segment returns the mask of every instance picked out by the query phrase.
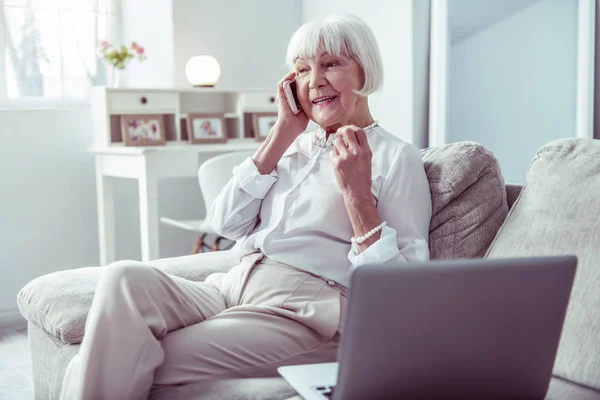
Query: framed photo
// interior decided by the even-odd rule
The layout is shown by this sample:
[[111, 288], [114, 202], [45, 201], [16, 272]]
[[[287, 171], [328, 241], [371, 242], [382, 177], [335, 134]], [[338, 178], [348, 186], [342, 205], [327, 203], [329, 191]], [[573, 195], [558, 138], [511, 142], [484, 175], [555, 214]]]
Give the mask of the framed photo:
[[254, 137], [258, 140], [263, 140], [266, 138], [277, 121], [279, 115], [275, 112], [270, 112], [266, 113], [254, 113], [252, 117], [253, 119], [253, 125]]
[[227, 134], [225, 120], [223, 114], [210, 114], [190, 113], [187, 117], [187, 130], [189, 142], [193, 144], [210, 143], [222, 143], [227, 141]]
[[163, 115], [121, 115], [121, 130], [123, 142], [125, 146], [158, 146], [165, 145], [166, 141], [166, 136]]

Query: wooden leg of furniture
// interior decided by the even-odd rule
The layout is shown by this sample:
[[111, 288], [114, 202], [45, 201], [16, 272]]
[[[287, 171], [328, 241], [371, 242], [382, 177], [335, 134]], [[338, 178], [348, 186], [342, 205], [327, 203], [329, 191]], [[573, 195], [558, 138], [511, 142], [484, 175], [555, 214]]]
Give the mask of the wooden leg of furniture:
[[216, 238], [212, 248], [212, 251], [219, 251], [220, 249], [220, 242], [223, 238], [219, 236], [219, 237]]
[[206, 236], [206, 234], [201, 234], [203, 235], [199, 236], [192, 250], [192, 253], [190, 254], [196, 254], [202, 251], [203, 251], [204, 244], [204, 240]]

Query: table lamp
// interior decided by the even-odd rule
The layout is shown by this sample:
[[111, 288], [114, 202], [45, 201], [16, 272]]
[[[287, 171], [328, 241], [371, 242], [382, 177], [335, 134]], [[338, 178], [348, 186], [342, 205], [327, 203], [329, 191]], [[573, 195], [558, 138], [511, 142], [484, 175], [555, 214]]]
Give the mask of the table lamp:
[[195, 87], [213, 87], [219, 80], [221, 73], [221, 69], [217, 60], [213, 57], [209, 55], [203, 55], [190, 58], [185, 67], [185, 74], [188, 81]]

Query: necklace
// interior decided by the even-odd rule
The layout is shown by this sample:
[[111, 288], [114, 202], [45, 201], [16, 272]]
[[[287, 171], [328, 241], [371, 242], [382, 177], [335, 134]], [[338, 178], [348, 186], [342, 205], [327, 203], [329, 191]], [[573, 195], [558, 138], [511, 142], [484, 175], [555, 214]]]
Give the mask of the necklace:
[[[324, 138], [323, 139], [319, 138], [318, 132], [323, 130], [320, 128], [314, 131], [313, 131], [312, 135], [313, 143], [318, 146], [321, 147], [333, 146], [334, 142], [333, 140], [329, 141]], [[370, 130], [371, 130], [377, 126], [379, 121], [376, 120], [371, 124], [361, 129], [366, 132]], [[324, 137], [326, 137], [325, 134]]]

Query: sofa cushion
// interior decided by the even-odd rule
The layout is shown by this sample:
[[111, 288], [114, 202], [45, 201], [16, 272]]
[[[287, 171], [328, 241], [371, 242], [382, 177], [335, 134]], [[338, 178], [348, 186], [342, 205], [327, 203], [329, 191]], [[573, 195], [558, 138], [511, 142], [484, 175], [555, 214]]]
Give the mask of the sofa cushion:
[[525, 186], [517, 201], [489, 249], [487, 257], [495, 258], [565, 254], [575, 254], [579, 260], [577, 270], [554, 369], [556, 375], [581, 384], [600, 389], [600, 263], [597, 256], [600, 246], [600, 140], [565, 139], [552, 142], [542, 147], [535, 156], [527, 173]]
[[587, 387], [582, 386], [559, 378], [553, 377], [550, 383], [545, 400], [600, 400], [600, 392]]
[[164, 390], [153, 393], [148, 400], [220, 400], [224, 399], [231, 400], [285, 400], [296, 396], [296, 393], [282, 377], [273, 377], [271, 378], [237, 378], [198, 383], [191, 383], [184, 386], [164, 388]]
[[[28, 321], [35, 324], [48, 333], [58, 338], [63, 342], [72, 344], [80, 343], [83, 337], [85, 324], [97, 284], [104, 269], [109, 267], [88, 267], [70, 270], [60, 271], [39, 277], [28, 283], [18, 294], [18, 306], [21, 313]], [[167, 273], [195, 281], [203, 281], [210, 273], [227, 271], [234, 265], [235, 259], [229, 251], [221, 251], [152, 261], [147, 264]]]
[[488, 247], [505, 218], [508, 212], [504, 181], [497, 161], [491, 152], [478, 143], [464, 141], [422, 150], [421, 152], [432, 195], [432, 217], [430, 225], [429, 244], [431, 259], [475, 258], [483, 257]]

